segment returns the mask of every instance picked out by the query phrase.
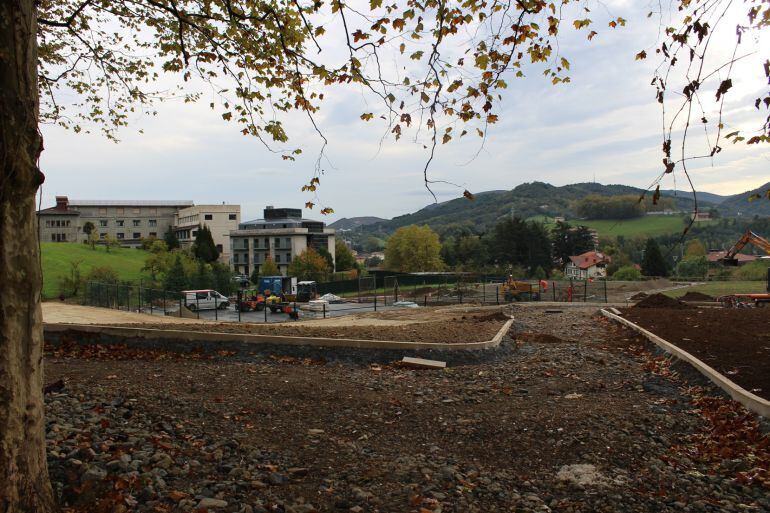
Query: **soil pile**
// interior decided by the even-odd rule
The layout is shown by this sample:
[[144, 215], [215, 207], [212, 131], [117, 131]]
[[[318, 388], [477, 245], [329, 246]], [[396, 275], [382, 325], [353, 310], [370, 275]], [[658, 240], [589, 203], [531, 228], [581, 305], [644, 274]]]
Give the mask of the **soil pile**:
[[647, 293], [643, 292], [639, 292], [629, 298], [629, 299], [636, 301], [644, 299], [650, 296]]
[[634, 308], [654, 308], [677, 309], [684, 309], [689, 308], [689, 306], [677, 300], [659, 293], [650, 296], [637, 303]]
[[716, 299], [709, 295], [699, 292], [695, 291], [691, 291], [680, 297], [680, 300], [687, 301], [713, 301]]

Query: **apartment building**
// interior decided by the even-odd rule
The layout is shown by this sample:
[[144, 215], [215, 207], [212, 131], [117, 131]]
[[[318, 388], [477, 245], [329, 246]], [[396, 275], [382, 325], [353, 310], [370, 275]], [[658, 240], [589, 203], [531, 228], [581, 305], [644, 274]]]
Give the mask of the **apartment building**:
[[240, 220], [240, 205], [194, 205], [192, 201], [138, 200], [71, 200], [66, 196], [56, 196], [56, 206], [38, 211], [41, 242], [85, 242], [89, 238], [82, 228], [90, 221], [93, 225], [97, 239], [104, 240], [109, 237], [128, 247], [138, 247], [143, 239], [153, 237], [162, 238], [169, 229], [175, 232], [183, 246], [192, 245], [199, 225], [206, 225], [211, 229], [213, 238], [224, 262], [229, 261], [229, 232], [237, 227]]
[[302, 210], [290, 208], [274, 208], [268, 205], [263, 212], [263, 218], [240, 223], [237, 230], [230, 231], [231, 255], [231, 266], [235, 272], [249, 275], [270, 257], [278, 267], [282, 275], [286, 275], [288, 266], [294, 258], [309, 247], [317, 249], [324, 248], [335, 258], [335, 229], [327, 228], [324, 222], [302, 218]]
[[192, 245], [197, 234], [197, 227], [206, 225], [211, 231], [214, 242], [220, 254], [220, 259], [225, 262], [230, 262], [230, 232], [238, 228], [240, 221], [240, 205], [197, 205], [181, 209], [176, 212], [173, 229], [182, 247], [188, 247]]

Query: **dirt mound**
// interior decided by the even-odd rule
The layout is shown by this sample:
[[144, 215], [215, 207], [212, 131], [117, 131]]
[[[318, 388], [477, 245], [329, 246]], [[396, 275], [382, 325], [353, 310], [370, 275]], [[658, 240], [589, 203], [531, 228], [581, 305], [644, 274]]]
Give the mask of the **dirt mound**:
[[650, 296], [637, 303], [634, 308], [655, 308], [678, 309], [685, 309], [690, 307], [682, 302], [659, 293]]
[[678, 299], [685, 301], [713, 301], [716, 299], [709, 295], [700, 292], [694, 291], [690, 291]]
[[643, 292], [639, 292], [628, 298], [636, 301], [641, 300], [646, 298], [650, 296], [647, 293]]

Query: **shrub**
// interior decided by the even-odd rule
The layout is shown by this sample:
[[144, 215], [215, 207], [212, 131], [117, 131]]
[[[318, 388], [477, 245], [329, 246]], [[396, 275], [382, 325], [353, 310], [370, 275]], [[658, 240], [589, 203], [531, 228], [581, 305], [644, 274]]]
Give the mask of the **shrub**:
[[637, 281], [642, 279], [642, 275], [639, 269], [632, 266], [624, 266], [619, 269], [612, 275], [612, 279], [618, 281]]
[[757, 260], [744, 265], [738, 268], [735, 274], [737, 278], [748, 281], [759, 280], [764, 280], [767, 278], [768, 268], [770, 268], [770, 260], [764, 259], [762, 260]]
[[708, 272], [709, 264], [708, 259], [704, 256], [698, 256], [696, 257], [692, 257], [686, 258], [677, 264], [676, 273], [678, 277], [691, 277], [700, 278], [705, 277]]

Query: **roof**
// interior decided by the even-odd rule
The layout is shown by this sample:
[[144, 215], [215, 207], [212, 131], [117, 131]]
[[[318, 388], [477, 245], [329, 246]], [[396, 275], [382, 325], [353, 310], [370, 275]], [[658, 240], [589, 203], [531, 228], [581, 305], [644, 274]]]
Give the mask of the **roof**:
[[72, 210], [60, 208], [56, 206], [48, 208], [38, 211], [38, 215], [42, 214], [47, 215], [76, 215], [74, 216], [80, 215], [80, 212]]
[[[725, 257], [727, 251], [712, 251], [708, 253], [707, 257], [710, 262], [714, 263], [719, 261]], [[737, 253], [734, 258], [738, 262], [750, 262], [758, 259], [759, 257], [755, 255], [748, 255], [740, 253]]]
[[71, 207], [80, 206], [90, 207], [107, 206], [140, 206], [158, 207], [162, 206], [175, 207], [183, 206], [187, 207], [195, 205], [192, 200], [69, 200], [69, 204]]
[[569, 257], [572, 263], [573, 264], [583, 270], [587, 269], [595, 265], [609, 263], [613, 260], [609, 256], [597, 251], [590, 251], [579, 255]]

